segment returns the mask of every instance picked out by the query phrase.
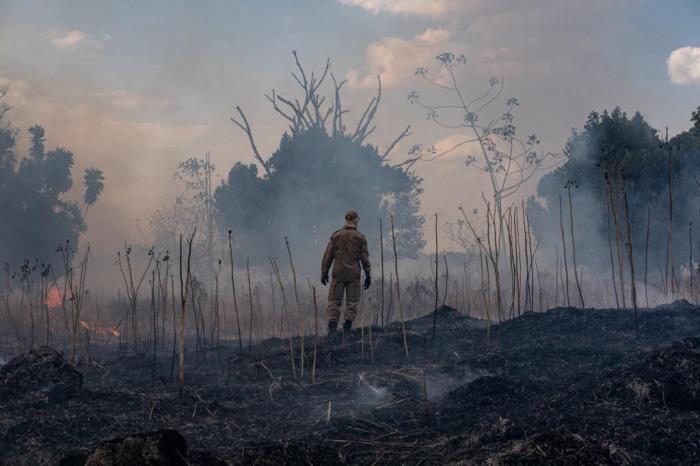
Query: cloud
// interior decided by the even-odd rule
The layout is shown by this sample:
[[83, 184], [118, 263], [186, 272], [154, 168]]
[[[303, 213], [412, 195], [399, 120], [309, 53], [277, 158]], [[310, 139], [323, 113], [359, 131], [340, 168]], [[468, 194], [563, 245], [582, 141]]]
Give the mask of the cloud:
[[[80, 44], [85, 44], [98, 49], [103, 47], [104, 43], [89, 36], [88, 34], [78, 30], [72, 30], [62, 34], [55, 34], [50, 37], [50, 41], [55, 47], [63, 49], [73, 48]], [[105, 40], [109, 39], [109, 35], [105, 35]]]
[[692, 47], [688, 46], [677, 49], [671, 52], [667, 61], [668, 74], [672, 83], [679, 84], [689, 84], [696, 83], [700, 84], [700, 47]]
[[387, 12], [393, 14], [397, 14], [427, 16], [436, 18], [444, 16], [458, 8], [459, 2], [455, 0], [359, 0], [338, 0], [341, 4], [358, 7], [376, 14]]
[[127, 109], [146, 109], [161, 110], [169, 108], [172, 104], [170, 100], [165, 98], [145, 96], [140, 94], [134, 93], [124, 90], [117, 90], [113, 91], [87, 93], [83, 94], [85, 97], [103, 100], [107, 101], [112, 107]]
[[355, 88], [371, 88], [376, 86], [376, 76], [381, 75], [383, 87], [393, 87], [397, 85], [403, 80], [412, 77], [417, 67], [423, 64], [432, 63], [435, 56], [447, 46], [449, 35], [446, 29], [440, 28], [430, 28], [409, 40], [397, 37], [387, 37], [369, 45], [365, 53], [366, 74], [352, 68], [346, 76], [350, 87]]

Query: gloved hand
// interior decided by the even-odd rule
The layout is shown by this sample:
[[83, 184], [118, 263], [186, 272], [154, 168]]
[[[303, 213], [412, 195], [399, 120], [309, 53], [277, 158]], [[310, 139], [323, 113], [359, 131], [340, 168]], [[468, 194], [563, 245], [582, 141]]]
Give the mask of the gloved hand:
[[327, 285], [329, 278], [328, 272], [324, 272], [326, 273], [322, 273], [321, 280], [320, 280], [323, 286]]
[[370, 287], [371, 283], [371, 278], [370, 274], [366, 273], [365, 276], [364, 285], [363, 283], [363, 288], [366, 290]]

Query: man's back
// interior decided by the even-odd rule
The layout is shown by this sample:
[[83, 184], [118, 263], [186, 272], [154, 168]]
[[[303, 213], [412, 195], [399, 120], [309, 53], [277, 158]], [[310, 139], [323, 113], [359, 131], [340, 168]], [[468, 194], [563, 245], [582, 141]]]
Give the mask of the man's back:
[[323, 258], [322, 270], [327, 272], [333, 262], [332, 278], [341, 281], [350, 281], [359, 280], [361, 276], [360, 263], [367, 273], [369, 270], [369, 258], [366, 239], [364, 235], [358, 231], [356, 226], [350, 223], [333, 233]]

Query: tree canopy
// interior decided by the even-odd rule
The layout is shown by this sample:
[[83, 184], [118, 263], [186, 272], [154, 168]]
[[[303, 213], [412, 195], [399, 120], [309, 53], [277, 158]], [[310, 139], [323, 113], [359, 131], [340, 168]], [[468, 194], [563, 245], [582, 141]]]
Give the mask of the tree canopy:
[[[73, 187], [72, 171], [74, 163], [73, 153], [62, 147], [45, 150], [45, 129], [37, 125], [31, 127], [28, 131], [31, 141], [29, 152], [26, 156], [20, 156], [16, 145], [19, 132], [7, 119], [8, 106], [4, 105], [0, 110], [0, 209], [3, 215], [4, 225], [0, 232], [0, 261], [16, 266], [27, 260], [51, 263], [57, 259], [55, 253], [58, 246], [69, 242], [73, 251], [77, 250], [79, 235], [87, 228], [79, 204], [64, 197]], [[86, 188], [85, 199], [86, 207], [94, 204], [102, 191], [104, 178], [100, 170], [92, 168], [85, 175]]]
[[[606, 186], [610, 185], [622, 223], [625, 219], [622, 206], [623, 190], [628, 193], [632, 240], [637, 253], [643, 253], [646, 240], [647, 216], [649, 220], [649, 238], [650, 264], [656, 269], [658, 263], [662, 263], [667, 238], [669, 193], [668, 175], [670, 166], [674, 216], [673, 223], [674, 241], [685, 246], [673, 249], [678, 261], [686, 258], [689, 223], [699, 224], [700, 180], [700, 133], [696, 112], [691, 119], [695, 126], [667, 141], [659, 137], [658, 131], [650, 126], [639, 112], [630, 117], [619, 108], [600, 113], [591, 112], [582, 130], [574, 130], [566, 145], [567, 162], [540, 180], [537, 193], [541, 202], [530, 201], [530, 213], [541, 237], [546, 237], [549, 231], [558, 231], [547, 222], [558, 221], [559, 196], [568, 196], [566, 189], [571, 188], [575, 214], [578, 219], [577, 245], [582, 251], [583, 262], [604, 258], [600, 248], [607, 248], [608, 195]], [[564, 219], [568, 218], [568, 211], [564, 210]]]
[[371, 247], [379, 244], [378, 220], [382, 218], [388, 223], [389, 215], [395, 215], [399, 253], [405, 256], [414, 256], [423, 248], [422, 229], [423, 219], [418, 213], [421, 178], [384, 163], [376, 148], [343, 135], [332, 137], [319, 127], [291, 135], [284, 133], [278, 148], [266, 162], [271, 174], [260, 177], [256, 166], [237, 163], [231, 170], [226, 181], [217, 188], [214, 195], [221, 229], [232, 229], [238, 249], [258, 260], [265, 260], [275, 251], [283, 246], [282, 236], [288, 236], [296, 250], [306, 255], [320, 255], [331, 233], [343, 224], [343, 214], [350, 209], [358, 210], [362, 218], [360, 227], [368, 237]]

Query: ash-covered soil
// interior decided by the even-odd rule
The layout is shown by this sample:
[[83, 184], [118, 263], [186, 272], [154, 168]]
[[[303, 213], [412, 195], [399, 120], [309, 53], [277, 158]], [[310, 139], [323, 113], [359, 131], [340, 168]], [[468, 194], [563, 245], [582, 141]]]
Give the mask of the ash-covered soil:
[[406, 323], [409, 354], [406, 358], [400, 324], [371, 328], [355, 330], [334, 348], [321, 339], [317, 342], [316, 372], [312, 382], [314, 337], [305, 337], [304, 377], [299, 377], [299, 341], [294, 340], [296, 378], [292, 374], [288, 340], [273, 339], [239, 352], [237, 343], [196, 354], [188, 352], [185, 398], [177, 398], [176, 380], [170, 379], [170, 356], [159, 358], [154, 377], [150, 355], [109, 353], [71, 366], [54, 350], [43, 348], [17, 358], [0, 368], [0, 465], [239, 464], [654, 464], [700, 464], [700, 329], [700, 309], [683, 302], [639, 312], [640, 339], [636, 337], [634, 311], [557, 309], [544, 313], [532, 313], [487, 329], [485, 324], [445, 307], [438, 310], [436, 337], [432, 336], [433, 314]]

